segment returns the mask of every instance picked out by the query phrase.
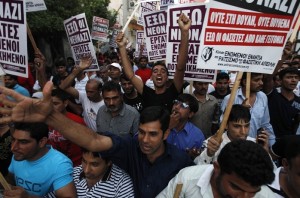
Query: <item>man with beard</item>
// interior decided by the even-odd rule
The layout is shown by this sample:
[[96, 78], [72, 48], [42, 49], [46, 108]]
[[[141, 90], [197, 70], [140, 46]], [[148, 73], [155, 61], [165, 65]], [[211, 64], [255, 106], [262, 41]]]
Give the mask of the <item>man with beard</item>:
[[137, 92], [130, 80], [125, 76], [127, 75], [122, 74], [120, 78], [121, 86], [123, 90], [124, 94], [123, 95], [123, 99], [125, 103], [133, 107], [134, 107], [140, 114], [143, 109], [143, 103], [141, 95]]
[[88, 127], [95, 131], [96, 131], [97, 127], [96, 126], [96, 119], [97, 113], [100, 107], [104, 105], [104, 103], [101, 96], [101, 92], [102, 86], [101, 82], [95, 79], [91, 79], [87, 81], [87, 83], [85, 87], [85, 92], [82, 92], [77, 90], [73, 87], [71, 85], [77, 75], [81, 73], [90, 66], [92, 62], [92, 58], [90, 57], [83, 57], [80, 62], [79, 66], [77, 66], [67, 78], [63, 81], [59, 87], [61, 89], [65, 91], [75, 98], [76, 99], [82, 104], [82, 114], [85, 122]]
[[11, 148], [13, 156], [9, 169], [9, 182], [13, 185], [12, 190], [8, 190], [4, 192], [4, 197], [21, 197], [44, 196], [53, 191], [55, 192], [56, 197], [76, 197], [76, 190], [73, 182], [72, 173], [73, 168], [71, 160], [61, 153], [51, 147], [52, 146], [47, 145], [48, 135], [48, 127], [45, 123], [15, 123], [15, 130], [11, 133], [12, 139]]
[[183, 81], [186, 63], [187, 63], [187, 59], [189, 39], [189, 31], [191, 24], [191, 20], [182, 13], [179, 17], [177, 21], [181, 32], [180, 36], [181, 35], [178, 60], [172, 84], [168, 87], [167, 83], [168, 81], [168, 70], [165, 63], [161, 62], [156, 62], [152, 68], [152, 73], [151, 78], [153, 81], [155, 90], [149, 87], [144, 85], [143, 81], [134, 74], [132, 66], [127, 54], [126, 48], [126, 44], [127, 40], [123, 33], [119, 33], [116, 39], [116, 41], [119, 47], [122, 61], [123, 70], [126, 75], [132, 83], [136, 89], [138, 93], [142, 95], [144, 107], [155, 106], [165, 106], [170, 112], [173, 105], [173, 101], [182, 91], [184, 81]]
[[198, 103], [199, 109], [195, 114], [191, 120], [192, 123], [196, 125], [199, 129], [201, 129], [207, 139], [209, 137], [217, 131], [212, 131], [213, 127], [213, 123], [217, 123], [217, 119], [219, 118], [217, 113], [218, 107], [218, 103], [217, 99], [213, 96], [208, 94], [208, 90], [209, 82], [204, 82], [198, 81], [193, 83], [193, 86], [195, 89], [193, 93], [193, 96], [197, 99]]
[[148, 62], [148, 58], [144, 56], [139, 59], [139, 69], [134, 73], [139, 76], [140, 76], [144, 84], [145, 84], [147, 80], [151, 78], [152, 70], [149, 68], [147, 68]]
[[273, 165], [268, 153], [259, 145], [253, 142], [245, 140], [237, 140], [227, 144], [222, 150], [217, 160], [212, 165], [194, 166], [183, 169], [170, 181], [168, 185], [157, 197], [158, 198], [173, 197], [177, 184], [183, 184], [179, 197], [200, 198], [208, 197], [221, 198], [232, 198], [241, 197], [245, 198], [256, 197], [274, 197], [273, 192], [265, 185], [269, 184], [274, 180]]
[[268, 103], [270, 111], [271, 124], [272, 124], [276, 137], [280, 138], [285, 135], [295, 135], [299, 124], [300, 116], [300, 98], [295, 95], [293, 91], [297, 85], [299, 80], [299, 72], [297, 68], [289, 67], [284, 69], [279, 72], [279, 76], [281, 84], [279, 90], [272, 87], [272, 78], [270, 75], [265, 77], [265, 83], [264, 90], [268, 97]]
[[97, 121], [96, 119], [97, 127], [97, 132], [110, 132], [120, 136], [125, 137], [129, 135], [132, 136], [138, 131], [139, 119], [139, 114], [137, 110], [131, 106], [124, 103], [120, 85], [113, 81], [109, 81], [103, 85], [102, 92], [102, 96], [104, 100], [105, 105], [99, 108], [97, 115]]
[[179, 150], [175, 147], [165, 142], [169, 132], [169, 126], [170, 116], [167, 110], [160, 106], [156, 106], [145, 108], [141, 114], [140, 119], [138, 138], [125, 139], [111, 133], [103, 135], [98, 134], [88, 128], [74, 122], [58, 112], [53, 110], [53, 105], [51, 101], [52, 82], [48, 82], [44, 87], [43, 92], [44, 98], [40, 100], [25, 97], [9, 89], [0, 86], [1, 93], [14, 98], [17, 102], [11, 103], [6, 97], [0, 97], [0, 102], [6, 105], [0, 109], [0, 113], [5, 113], [5, 117], [0, 118], [0, 123], [21, 121], [26, 122], [44, 122], [59, 131], [66, 138], [84, 148], [90, 151], [96, 152], [100, 152], [103, 157], [109, 157], [117, 165], [128, 173], [133, 181], [135, 193], [135, 197], [150, 198], [154, 197], [167, 186], [169, 180], [173, 177], [183, 168], [194, 164], [187, 154]]
[[[263, 87], [263, 74], [259, 73], [251, 73], [250, 90], [250, 98], [245, 97], [246, 93], [246, 73], [244, 73], [241, 82], [241, 88], [238, 89], [234, 100], [234, 104], [244, 104], [246, 100], [249, 102], [249, 107], [251, 115], [249, 135], [250, 137], [255, 138], [257, 137], [258, 130], [261, 129], [269, 134], [269, 144], [272, 145], [275, 143], [275, 137], [273, 129], [270, 123], [270, 117], [268, 105], [268, 100], [266, 94], [261, 91]], [[221, 110], [224, 112], [228, 102], [230, 95], [227, 95], [224, 99], [221, 106]]]

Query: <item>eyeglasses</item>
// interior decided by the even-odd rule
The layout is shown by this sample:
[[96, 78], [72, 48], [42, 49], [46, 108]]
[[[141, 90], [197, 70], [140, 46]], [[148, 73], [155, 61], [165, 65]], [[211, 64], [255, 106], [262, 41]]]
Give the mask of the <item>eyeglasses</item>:
[[180, 105], [180, 107], [185, 109], [189, 108], [189, 105], [186, 103], [178, 100], [174, 100], [173, 103], [173, 104], [178, 105]]

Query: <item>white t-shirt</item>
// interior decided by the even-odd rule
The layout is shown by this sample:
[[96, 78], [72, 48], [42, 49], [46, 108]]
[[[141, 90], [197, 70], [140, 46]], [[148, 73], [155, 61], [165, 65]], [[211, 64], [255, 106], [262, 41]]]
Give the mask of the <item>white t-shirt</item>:
[[87, 98], [86, 92], [80, 92], [79, 90], [79, 101], [82, 105], [83, 111], [83, 117], [86, 124], [89, 128], [96, 132], [97, 132], [97, 128], [96, 123], [97, 113], [100, 107], [104, 105], [104, 101], [102, 99], [101, 101], [96, 103], [91, 101]]

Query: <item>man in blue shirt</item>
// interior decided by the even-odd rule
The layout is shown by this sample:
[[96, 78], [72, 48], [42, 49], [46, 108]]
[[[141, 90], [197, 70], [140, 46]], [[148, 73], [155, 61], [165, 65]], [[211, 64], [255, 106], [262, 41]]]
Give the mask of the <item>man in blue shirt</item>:
[[[250, 96], [248, 99], [250, 112], [251, 116], [250, 125], [249, 136], [256, 139], [257, 134], [257, 130], [261, 128], [268, 132], [269, 136], [269, 144], [272, 145], [275, 143], [275, 137], [272, 125], [270, 123], [270, 117], [268, 105], [268, 100], [266, 94], [261, 91], [263, 87], [263, 74], [259, 73], [251, 73], [250, 90]], [[241, 82], [241, 88], [238, 89], [236, 96], [234, 100], [234, 104], [243, 104], [246, 98], [246, 73], [244, 73]], [[230, 95], [227, 95], [224, 99], [221, 106], [222, 111], [224, 112], [228, 102]]]
[[44, 122], [58, 131], [66, 138], [82, 147], [94, 152], [101, 152], [101, 156], [109, 156], [114, 164], [125, 170], [132, 178], [135, 191], [135, 197], [151, 198], [155, 197], [158, 193], [166, 187], [170, 179], [174, 177], [182, 168], [193, 165], [193, 163], [187, 154], [179, 150], [175, 147], [165, 142], [169, 133], [169, 126], [170, 116], [167, 110], [160, 106], [156, 106], [147, 108], [141, 113], [140, 120], [138, 139], [125, 139], [113, 134], [101, 135], [94, 132], [90, 129], [74, 122], [70, 120], [60, 113], [53, 110], [53, 106], [51, 102], [51, 97], [52, 83], [48, 82], [45, 86], [43, 92], [44, 98], [42, 101], [25, 97], [11, 90], [0, 86], [0, 91], [4, 94], [14, 97], [17, 102], [13, 104], [5, 98], [0, 98], [0, 102], [8, 107], [0, 108], [0, 112], [4, 113], [7, 117], [0, 118], [0, 122], [20, 121], [29, 122]]
[[174, 102], [172, 110], [170, 125], [171, 130], [169, 135], [167, 139], [167, 142], [174, 145], [181, 150], [187, 152], [193, 158], [200, 154], [200, 149], [205, 138], [201, 130], [189, 121], [198, 110], [199, 107], [196, 98], [189, 94], [180, 94]]
[[18, 79], [17, 76], [12, 75], [8, 74], [6, 74], [4, 78], [5, 82], [5, 86], [8, 88], [12, 89], [17, 92], [25, 96], [30, 97], [29, 91], [25, 88], [19, 85], [17, 79]]

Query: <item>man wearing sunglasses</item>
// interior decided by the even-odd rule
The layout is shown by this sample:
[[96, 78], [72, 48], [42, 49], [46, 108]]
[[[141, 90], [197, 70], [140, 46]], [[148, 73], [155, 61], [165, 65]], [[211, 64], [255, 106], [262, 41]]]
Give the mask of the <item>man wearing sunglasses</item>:
[[171, 129], [168, 137], [167, 142], [174, 145], [181, 150], [187, 152], [193, 158], [200, 154], [200, 149], [205, 138], [201, 130], [191, 123], [190, 120], [198, 110], [198, 103], [196, 99], [192, 95], [188, 94], [181, 94], [174, 102], [172, 110], [171, 119], [169, 127]]

